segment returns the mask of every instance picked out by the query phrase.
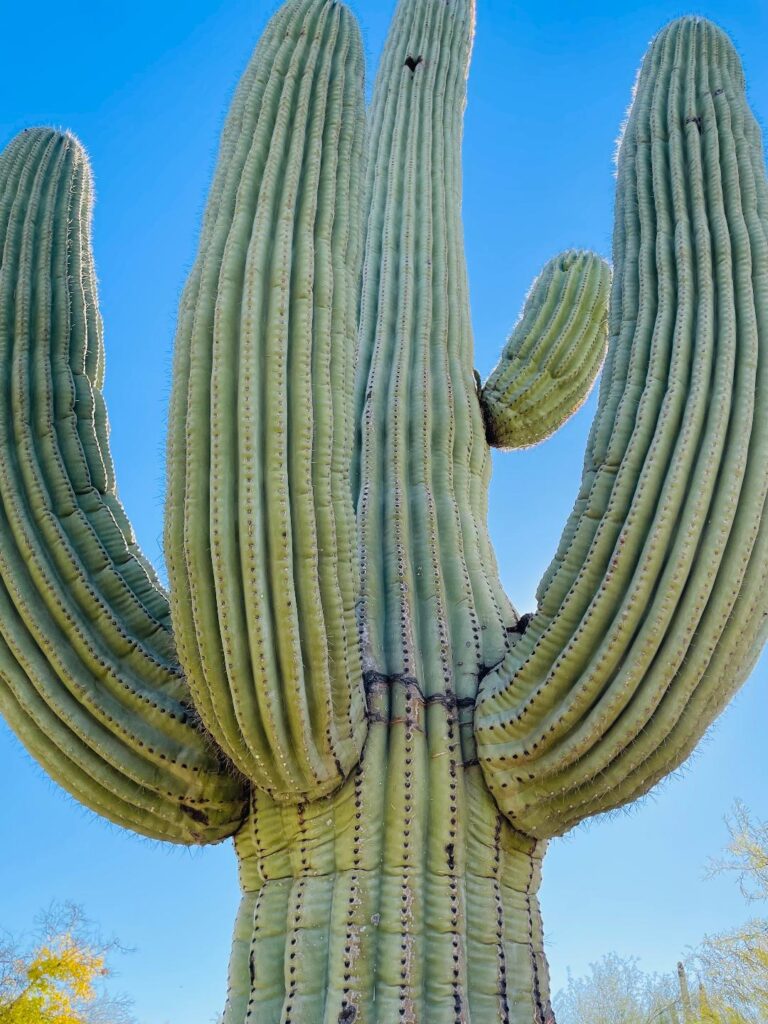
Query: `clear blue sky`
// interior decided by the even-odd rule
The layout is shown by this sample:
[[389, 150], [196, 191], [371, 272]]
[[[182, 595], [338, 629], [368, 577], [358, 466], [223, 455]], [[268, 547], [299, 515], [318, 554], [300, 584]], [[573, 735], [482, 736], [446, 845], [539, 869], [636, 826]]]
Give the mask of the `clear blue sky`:
[[[165, 410], [176, 305], [193, 253], [219, 131], [233, 86], [274, 4], [269, 0], [187, 0], [183, 3], [38, 0], [4, 5], [0, 60], [0, 144], [27, 125], [44, 123], [73, 128], [91, 152], [97, 187], [95, 243], [108, 348], [107, 390], [120, 489], [144, 548], [157, 563], [161, 558]], [[590, 5], [542, 0], [480, 0], [465, 144], [465, 219], [479, 370], [490, 371], [531, 280], [548, 257], [568, 246], [584, 246], [610, 255], [614, 145], [640, 58], [652, 33], [685, 10], [674, 0], [595, 0]], [[234, 856], [227, 846], [192, 853], [149, 843], [103, 823], [51, 785], [0, 724], [0, 927], [21, 930], [52, 899], [72, 899], [137, 952], [120, 963], [122, 987], [135, 997], [140, 1024], [208, 1024], [222, 1006], [230, 934], [237, 898]], [[690, 765], [630, 814], [599, 821], [554, 844], [546, 863], [543, 901], [554, 984], [610, 950], [637, 955], [648, 969], [668, 970], [700, 935], [744, 920], [747, 913], [731, 882], [703, 880], [703, 864], [725, 844], [724, 815], [737, 796], [768, 819], [768, 663], [766, 659]], [[549, 560], [577, 488], [585, 439], [594, 406], [592, 401], [556, 438], [532, 452], [497, 457], [492, 494], [492, 528], [507, 588], [519, 608], [531, 608], [537, 579]], [[707, 0], [696, 9], [729, 30], [743, 56], [753, 105], [762, 124], [768, 121], [768, 8], [764, 0]], [[370, 77], [382, 44], [393, 0], [352, 0], [364, 28]]]

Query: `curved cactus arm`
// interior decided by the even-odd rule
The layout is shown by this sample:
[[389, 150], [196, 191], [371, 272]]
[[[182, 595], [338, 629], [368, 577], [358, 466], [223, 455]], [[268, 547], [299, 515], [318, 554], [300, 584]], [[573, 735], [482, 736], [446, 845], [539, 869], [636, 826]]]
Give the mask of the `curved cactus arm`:
[[502, 664], [484, 680], [474, 722], [480, 757], [489, 784], [502, 808], [521, 829], [539, 837], [562, 833], [582, 819], [633, 800], [681, 763], [749, 670], [764, 640], [767, 620], [768, 528], [765, 506], [768, 483], [768, 192], [759, 130], [746, 102], [743, 70], [725, 34], [703, 20], [687, 18], [670, 24], [654, 41], [641, 68], [634, 101], [620, 149], [609, 352], [577, 502], [554, 561], [540, 588], [538, 612]]
[[552, 259], [534, 282], [519, 320], [502, 353], [499, 363], [479, 392], [489, 446], [505, 449], [525, 448], [543, 441], [562, 426], [586, 401], [604, 359], [607, 340], [607, 323], [610, 269], [606, 262], [592, 252], [568, 251]]
[[346, 8], [332, 0], [289, 0], [272, 19], [242, 80], [224, 130], [219, 163], [203, 227], [199, 254], [182, 300], [175, 359], [168, 460], [169, 484], [166, 542], [174, 621], [182, 658], [202, 720], [237, 766], [274, 799], [294, 802], [332, 792], [357, 763], [367, 729], [355, 608], [359, 583], [350, 478], [353, 436], [352, 400], [357, 309], [362, 244], [361, 189], [364, 113], [362, 48], [356, 23]]
[[233, 833], [242, 818], [246, 787], [228, 772], [197, 724], [175, 655], [166, 598], [149, 564], [140, 553], [117, 495], [108, 445], [108, 423], [101, 389], [104, 369], [102, 335], [90, 247], [91, 179], [86, 156], [72, 135], [39, 128], [18, 135], [0, 157], [0, 659], [0, 709], [22, 741], [52, 776], [82, 802], [114, 821], [151, 837], [186, 843], [216, 841]]

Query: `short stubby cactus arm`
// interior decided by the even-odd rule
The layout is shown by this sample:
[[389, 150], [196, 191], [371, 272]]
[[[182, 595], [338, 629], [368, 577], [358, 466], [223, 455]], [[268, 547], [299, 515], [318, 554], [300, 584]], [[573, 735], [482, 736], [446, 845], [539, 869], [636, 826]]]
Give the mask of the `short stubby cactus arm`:
[[727, 36], [706, 21], [687, 17], [668, 26], [654, 41], [642, 66], [619, 157], [609, 350], [578, 499], [553, 563], [541, 583], [537, 611], [524, 635], [483, 683], [474, 721], [479, 754], [488, 783], [501, 807], [521, 830], [538, 837], [562, 833], [585, 817], [632, 801], [681, 763], [748, 672], [766, 638], [768, 527], [765, 505], [768, 482], [768, 192], [759, 130], [746, 102], [741, 64]]
[[154, 838], [186, 843], [217, 841], [234, 833], [241, 821], [248, 793], [200, 729], [175, 653], [166, 596], [138, 547], [116, 493], [102, 389], [104, 366], [102, 334], [90, 246], [91, 178], [86, 156], [74, 137], [47, 129], [33, 129], [16, 137], [0, 157], [0, 626], [0, 709], [21, 740], [52, 776], [82, 802], [117, 823]]
[[235, 764], [257, 786], [279, 800], [295, 803], [336, 789], [358, 761], [367, 729], [355, 606], [359, 587], [356, 530], [349, 477], [354, 436], [352, 398], [362, 240], [362, 162], [364, 139], [363, 57], [357, 26], [345, 6], [330, 0], [289, 0], [271, 20], [244, 75], [224, 129], [219, 163], [203, 225], [199, 254], [182, 299], [176, 347], [168, 455], [167, 558], [179, 651], [202, 720]]
[[524, 448], [543, 441], [563, 425], [586, 401], [604, 359], [607, 339], [608, 300], [610, 289], [610, 268], [604, 260], [591, 252], [567, 251], [549, 261], [533, 284], [520, 318], [502, 353], [500, 361], [480, 390], [480, 400], [486, 425], [487, 441], [493, 447], [508, 449]]

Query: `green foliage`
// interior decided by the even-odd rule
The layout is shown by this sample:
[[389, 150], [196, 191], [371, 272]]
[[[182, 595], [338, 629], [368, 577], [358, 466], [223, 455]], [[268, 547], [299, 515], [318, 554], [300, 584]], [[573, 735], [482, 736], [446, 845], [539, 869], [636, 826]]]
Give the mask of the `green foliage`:
[[[701, 983], [702, 1020], [712, 1019], [716, 1024], [761, 1024], [768, 1019], [768, 918], [755, 918], [736, 928], [705, 938], [689, 959], [689, 970]], [[724, 857], [714, 861], [710, 866], [711, 873], [730, 873], [736, 876], [741, 893], [749, 903], [768, 903], [768, 823], [755, 821], [744, 804], [737, 802], [728, 822], [730, 840]]]
[[131, 1018], [127, 1001], [108, 997], [103, 986], [104, 980], [109, 977], [108, 954], [115, 949], [115, 943], [105, 943], [92, 933], [78, 907], [68, 906], [45, 914], [36, 931], [36, 939], [27, 947], [9, 937], [0, 942], [0, 1024], [130, 1024]]
[[673, 1024], [679, 1024], [682, 1020], [679, 991], [672, 976], [648, 975], [642, 971], [637, 960], [620, 958], [615, 952], [590, 965], [587, 976], [576, 978], [570, 975], [566, 987], [555, 999], [554, 1003], [558, 1024]]
[[736, 875], [742, 895], [750, 902], [768, 902], [768, 822], [759, 822], [754, 820], [749, 810], [741, 801], [737, 801], [727, 822], [730, 838], [725, 857], [710, 863], [710, 874], [731, 873]]
[[768, 920], [757, 920], [748, 922], [736, 929], [706, 938], [697, 949], [690, 962], [693, 970], [701, 979], [714, 1007], [722, 1012], [735, 1013], [739, 1019], [759, 1024], [768, 1019]]
[[[555, 999], [558, 1024], [648, 1024], [655, 1020], [667, 1024], [764, 1024], [768, 1017], [768, 919], [755, 919], [727, 932], [705, 938], [678, 969], [677, 975], [651, 975], [642, 971], [637, 961], [610, 954], [591, 966], [588, 976], [577, 978], [569, 977], [567, 986]], [[712, 863], [712, 872], [731, 871], [737, 875], [741, 891], [750, 902], [767, 899], [768, 825], [754, 821], [744, 805], [738, 803], [729, 821], [730, 840], [725, 858]]]

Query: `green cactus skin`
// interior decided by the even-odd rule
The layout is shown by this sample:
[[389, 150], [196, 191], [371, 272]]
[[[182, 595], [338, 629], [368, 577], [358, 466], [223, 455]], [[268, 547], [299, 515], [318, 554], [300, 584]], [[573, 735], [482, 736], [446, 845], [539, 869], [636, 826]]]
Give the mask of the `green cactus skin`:
[[[739, 61], [724, 34], [701, 19], [682, 18], [657, 36], [644, 62], [620, 151], [612, 295], [607, 315], [608, 268], [593, 254], [564, 254], [544, 268], [499, 365], [483, 389], [475, 381], [461, 222], [461, 134], [474, 21], [473, 0], [400, 0], [376, 84], [366, 140], [361, 45], [354, 19], [336, 0], [288, 0], [272, 19], [239, 87], [225, 129], [197, 259], [181, 302], [170, 415], [166, 544], [171, 606], [135, 542], [116, 493], [102, 393], [103, 352], [90, 247], [90, 174], [82, 148], [71, 136], [40, 128], [14, 139], [0, 159], [0, 708], [27, 747], [63, 786], [94, 810], [143, 834], [188, 844], [235, 838], [243, 895], [234, 938], [224, 1024], [552, 1024], [538, 892], [546, 843], [587, 817], [634, 800], [681, 763], [748, 673], [765, 637], [768, 562], [765, 343], [768, 326], [768, 196], [759, 131], [746, 103]], [[502, 590], [486, 526], [491, 444], [516, 447], [543, 439], [584, 399], [601, 360], [608, 314], [608, 354], [580, 492], [532, 617], [520, 619]]]
[[493, 447], [512, 450], [534, 445], [549, 437], [583, 405], [591, 390], [604, 359], [607, 340], [607, 309], [611, 275], [607, 263], [593, 253], [569, 251], [554, 258], [546, 265], [532, 286], [519, 321], [505, 347], [499, 363], [480, 391], [480, 400], [486, 424], [487, 441]]

